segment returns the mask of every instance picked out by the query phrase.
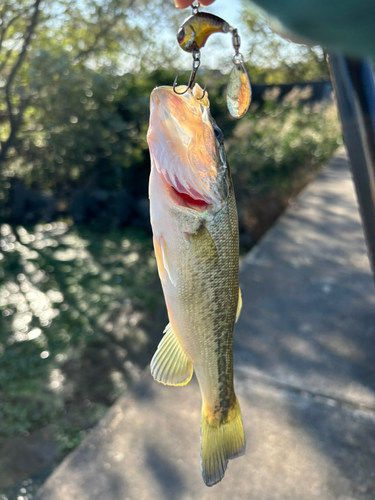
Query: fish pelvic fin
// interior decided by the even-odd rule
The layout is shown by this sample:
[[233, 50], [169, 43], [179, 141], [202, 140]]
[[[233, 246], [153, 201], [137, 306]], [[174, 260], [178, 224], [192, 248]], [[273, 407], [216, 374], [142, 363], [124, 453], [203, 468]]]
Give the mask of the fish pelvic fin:
[[201, 425], [201, 469], [204, 482], [208, 486], [212, 486], [220, 481], [224, 476], [227, 466], [229, 460], [244, 455], [246, 446], [245, 436], [242, 421], [240, 407], [236, 398], [234, 405], [227, 418], [222, 421], [212, 418], [203, 406]]
[[237, 322], [241, 312], [242, 306], [242, 295], [240, 287], [239, 289], [238, 300], [236, 316], [236, 320], [235, 321]]
[[181, 347], [173, 331], [172, 327], [169, 322], [164, 331], [164, 336], [159, 345], [152, 359], [150, 367], [151, 369], [151, 373], [155, 380], [165, 385], [180, 386], [186, 385], [191, 380], [193, 372], [193, 365], [188, 359]]

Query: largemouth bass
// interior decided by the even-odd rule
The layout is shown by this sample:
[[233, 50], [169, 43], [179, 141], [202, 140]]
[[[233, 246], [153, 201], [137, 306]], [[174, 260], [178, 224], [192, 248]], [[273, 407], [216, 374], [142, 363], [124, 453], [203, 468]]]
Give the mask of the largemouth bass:
[[232, 182], [226, 161], [222, 133], [211, 116], [207, 94], [200, 100], [204, 93], [197, 83], [194, 88], [181, 95], [174, 93], [172, 87], [159, 87], [152, 91], [150, 122], [147, 137], [151, 155], [151, 171], [149, 187], [151, 221], [158, 269], [170, 321], [151, 363], [151, 372], [156, 381], [169, 385], [183, 386], [190, 381], [194, 368], [202, 394], [201, 441], [201, 470], [206, 485], [210, 486], [220, 481], [224, 475], [229, 460], [245, 454], [245, 439], [240, 410], [233, 386], [233, 329], [241, 307], [238, 272], [239, 261], [237, 213]]

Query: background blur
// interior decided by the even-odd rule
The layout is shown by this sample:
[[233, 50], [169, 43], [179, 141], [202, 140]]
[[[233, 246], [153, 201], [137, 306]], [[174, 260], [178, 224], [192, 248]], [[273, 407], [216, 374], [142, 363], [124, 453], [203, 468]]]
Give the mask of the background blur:
[[[4, 1], [0, 8], [0, 491], [12, 499], [27, 485], [38, 485], [68, 451], [73, 449], [110, 406], [149, 363], [167, 320], [152, 247], [147, 196], [149, 157], [146, 140], [150, 92], [155, 86], [171, 84], [178, 73], [180, 85], [188, 80], [192, 56], [181, 51], [175, 41], [175, 32], [189, 12], [176, 11], [171, 2], [156, 0], [98, 0]], [[253, 86], [254, 100], [248, 115], [238, 122], [231, 119], [226, 109], [225, 92], [232, 53], [230, 36], [213, 35], [202, 52], [202, 65], [196, 81], [208, 88], [212, 114], [223, 131], [237, 197], [242, 252], [249, 250], [342, 142], [323, 50], [290, 43], [275, 35], [255, 12], [245, 10], [241, 4], [219, 0], [208, 10], [222, 16], [239, 30], [246, 64]], [[33, 452], [38, 448], [43, 451], [35, 459]]]

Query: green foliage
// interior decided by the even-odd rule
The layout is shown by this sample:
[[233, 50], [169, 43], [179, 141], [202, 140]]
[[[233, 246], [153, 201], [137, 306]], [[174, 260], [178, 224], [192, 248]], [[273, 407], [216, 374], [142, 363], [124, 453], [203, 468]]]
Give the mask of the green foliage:
[[25, 114], [24, 122], [14, 143], [16, 153], [3, 169], [2, 198], [6, 199], [6, 181], [15, 176], [24, 180], [27, 185], [44, 189], [51, 189], [63, 200], [69, 199], [70, 192], [90, 179], [97, 178], [99, 187], [104, 189], [127, 188], [136, 195], [147, 193], [147, 182], [149, 167], [149, 159], [146, 138], [148, 123], [148, 103], [151, 90], [163, 81], [170, 82], [174, 73], [163, 74], [159, 71], [146, 76], [127, 74], [123, 76], [111, 75], [72, 64], [65, 52], [55, 59], [48, 51], [39, 51], [29, 71], [41, 73], [34, 85], [39, 97], [38, 102], [29, 106]]
[[[50, 170], [74, 179], [78, 178], [77, 169], [83, 171], [86, 161], [91, 167], [94, 155], [87, 152], [94, 135], [99, 141], [97, 155], [105, 157], [112, 153], [99, 142], [105, 127], [107, 144], [116, 143], [116, 134], [121, 131], [121, 126], [115, 118], [106, 129], [106, 122], [110, 121], [116, 105], [116, 96], [121, 97], [121, 91], [115, 92], [119, 85], [120, 75], [138, 71], [145, 67], [153, 68], [174, 58], [178, 46], [167, 53], [159, 48], [158, 40], [162, 29], [159, 20], [161, 9], [165, 23], [174, 16], [172, 4], [169, 9], [159, 0], [148, 1], [120, 0], [84, 0], [78, 3], [72, 0], [56, 0], [46, 3], [36, 0], [25, 0], [17, 3], [6, 1], [0, 8], [0, 124], [0, 171], [5, 179], [10, 176], [42, 169], [47, 162]], [[69, 151], [64, 150], [73, 148], [71, 135], [77, 148], [72, 166], [68, 168], [61, 165], [65, 159], [70, 161]], [[101, 112], [95, 113], [102, 101], [113, 104]], [[75, 114], [75, 110], [88, 115], [85, 120]], [[78, 141], [77, 134], [81, 134], [83, 141]], [[80, 118], [80, 124], [75, 127], [76, 119]], [[70, 126], [70, 134], [65, 130]]]
[[155, 263], [150, 239], [135, 231], [111, 232], [101, 238], [87, 230], [78, 231], [62, 222], [52, 224], [40, 225], [29, 231], [20, 226], [16, 229], [6, 225], [0, 226], [0, 364], [0, 436], [12, 436], [28, 432], [54, 422], [56, 439], [66, 448], [73, 446], [81, 436], [80, 431], [91, 425], [124, 389], [140, 367], [146, 366], [156, 343], [147, 333], [146, 325], [149, 317], [161, 304], [160, 287], [157, 282]]
[[227, 142], [227, 150], [228, 160], [234, 175], [242, 186], [246, 186], [251, 191], [267, 193], [287, 187], [294, 172], [307, 166], [311, 170], [318, 168], [323, 162], [329, 159], [337, 148], [342, 143], [340, 127], [337, 117], [337, 111], [333, 104], [300, 105], [298, 92], [292, 90], [284, 99], [282, 104], [276, 103], [274, 99], [278, 89], [274, 89], [274, 96], [269, 94], [265, 105], [260, 111], [250, 111], [242, 121], [237, 123], [232, 136]]
[[233, 133], [226, 143], [228, 160], [234, 181], [242, 239], [242, 251], [248, 251], [273, 223], [288, 204], [314, 176], [342, 142], [341, 133], [335, 105], [331, 103], [324, 103], [313, 105], [300, 105], [296, 89], [285, 96], [283, 103], [277, 103], [273, 100], [278, 92], [276, 88], [267, 95], [265, 105], [260, 111], [253, 106], [245, 118], [235, 126]]

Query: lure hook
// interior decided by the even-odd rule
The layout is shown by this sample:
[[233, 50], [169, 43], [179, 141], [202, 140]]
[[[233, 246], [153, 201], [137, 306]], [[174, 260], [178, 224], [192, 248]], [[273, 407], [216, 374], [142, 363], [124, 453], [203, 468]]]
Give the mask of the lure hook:
[[177, 81], [178, 76], [176, 76], [176, 77], [173, 84], [173, 89], [174, 93], [178, 95], [182, 95], [186, 93], [189, 90], [190, 86], [189, 84], [186, 89], [182, 92], [178, 92], [176, 91]]
[[[178, 95], [182, 95], [186, 93], [189, 89], [191, 90], [193, 86], [196, 74], [198, 69], [200, 65], [200, 51], [198, 50], [193, 50], [192, 54], [193, 56], [193, 65], [192, 70], [187, 87], [183, 92], [178, 92], [176, 91], [177, 79], [178, 77], [176, 76], [173, 86], [173, 91]], [[205, 89], [204, 88], [204, 93], [201, 99], [204, 97], [205, 93]]]
[[203, 95], [199, 98], [197, 98], [197, 100], [201, 100], [205, 97], [206, 91], [206, 84], [203, 89]]

